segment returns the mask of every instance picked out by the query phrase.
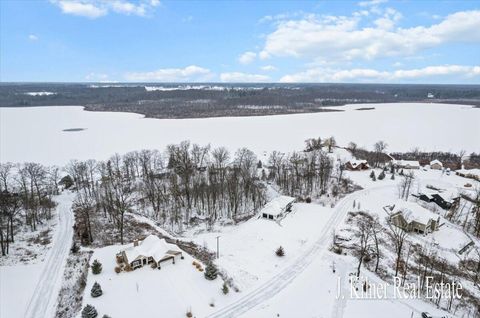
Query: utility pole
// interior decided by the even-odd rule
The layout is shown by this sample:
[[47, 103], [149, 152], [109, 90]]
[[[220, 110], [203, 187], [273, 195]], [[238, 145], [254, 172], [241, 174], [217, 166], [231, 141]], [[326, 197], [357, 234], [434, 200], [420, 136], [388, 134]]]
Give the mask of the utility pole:
[[220, 236], [218, 236], [216, 237], [217, 247], [217, 260], [219, 257], [219, 240]]

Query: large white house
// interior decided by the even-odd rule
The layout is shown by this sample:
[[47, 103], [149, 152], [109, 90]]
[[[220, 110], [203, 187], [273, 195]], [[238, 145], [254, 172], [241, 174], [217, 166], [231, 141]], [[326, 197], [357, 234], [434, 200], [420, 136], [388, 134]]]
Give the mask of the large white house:
[[156, 268], [160, 269], [160, 264], [165, 261], [172, 260], [174, 265], [177, 258], [182, 257], [182, 253], [176, 245], [168, 243], [164, 240], [155, 235], [150, 235], [141, 241], [136, 241], [130, 246], [117, 254], [117, 260], [119, 263], [128, 264], [132, 269], [136, 269], [148, 264], [153, 264]]

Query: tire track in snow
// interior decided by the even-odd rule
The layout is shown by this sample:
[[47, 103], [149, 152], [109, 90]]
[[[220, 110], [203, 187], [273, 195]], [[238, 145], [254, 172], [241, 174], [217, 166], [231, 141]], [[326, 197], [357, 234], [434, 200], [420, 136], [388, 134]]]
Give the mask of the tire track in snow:
[[58, 203], [58, 223], [53, 245], [49, 252], [43, 267], [40, 277], [25, 312], [24, 317], [27, 318], [42, 317], [46, 318], [54, 316], [54, 311], [62, 278], [64, 266], [71, 246], [73, 234], [73, 214], [71, 210], [71, 205], [70, 194], [65, 194]]
[[367, 189], [352, 193], [341, 200], [337, 205], [332, 215], [322, 229], [323, 233], [310, 249], [298, 257], [294, 263], [282, 270], [279, 274], [268, 280], [258, 287], [231, 304], [206, 317], [211, 318], [237, 317], [276, 295], [287, 286], [315, 260], [321, 253], [326, 251], [328, 243], [331, 237], [330, 229], [334, 229], [343, 221], [353, 202], [361, 196], [369, 194], [372, 191], [395, 187], [392, 185], [387, 185]]

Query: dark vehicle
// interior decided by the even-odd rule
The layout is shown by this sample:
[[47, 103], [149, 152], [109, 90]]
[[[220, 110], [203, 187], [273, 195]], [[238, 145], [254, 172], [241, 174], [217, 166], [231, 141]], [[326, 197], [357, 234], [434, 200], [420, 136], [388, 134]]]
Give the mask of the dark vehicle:
[[422, 318], [434, 318], [427, 312], [422, 312]]

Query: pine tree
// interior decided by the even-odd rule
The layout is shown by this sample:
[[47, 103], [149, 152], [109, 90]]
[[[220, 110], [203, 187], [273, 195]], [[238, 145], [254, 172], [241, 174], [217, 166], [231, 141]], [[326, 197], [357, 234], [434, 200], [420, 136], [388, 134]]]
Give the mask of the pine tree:
[[211, 262], [209, 262], [205, 270], [205, 274], [204, 275], [207, 280], [212, 280], [216, 279], [218, 275], [218, 271], [215, 265]]
[[96, 281], [92, 287], [91, 292], [91, 296], [95, 298], [100, 296], [104, 293], [103, 292], [100, 285]]
[[275, 254], [280, 257], [283, 257], [285, 254], [284, 250], [282, 246], [281, 246], [276, 250]]
[[383, 171], [379, 174], [378, 178], [379, 180], [383, 180], [385, 177], [385, 172]]
[[94, 260], [94, 261], [92, 265], [92, 273], [96, 275], [96, 274], [100, 274], [102, 270], [102, 265], [98, 260]]
[[222, 288], [223, 295], [224, 293], [225, 295], [229, 293], [229, 289], [227, 284], [225, 283], [227, 282], [224, 282]]
[[370, 175], [371, 180], [372, 178], [372, 181], [376, 181], [375, 171], [374, 173], [373, 169]]
[[94, 318], [98, 316], [97, 310], [91, 305], [86, 305], [82, 311], [82, 318]]
[[391, 178], [391, 180], [395, 180], [395, 175], [396, 174], [392, 173]]

